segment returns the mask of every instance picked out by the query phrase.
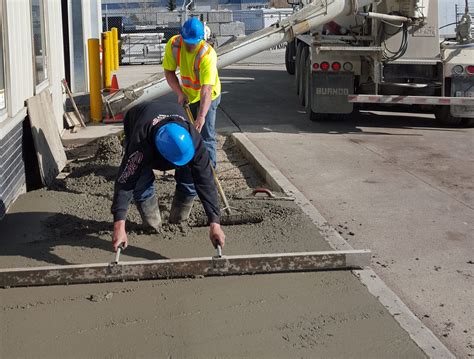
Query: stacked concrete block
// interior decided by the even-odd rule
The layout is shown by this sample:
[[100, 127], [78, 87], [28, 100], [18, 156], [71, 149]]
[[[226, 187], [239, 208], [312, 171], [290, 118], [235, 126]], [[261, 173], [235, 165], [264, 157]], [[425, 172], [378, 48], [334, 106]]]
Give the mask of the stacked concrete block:
[[202, 18], [202, 21], [207, 22], [208, 20], [208, 12], [204, 11], [193, 11], [191, 14], [192, 17], [195, 17], [201, 20]]
[[179, 13], [175, 12], [170, 12], [168, 13], [162, 12], [158, 13], [157, 13], [156, 19], [158, 25], [164, 25], [171, 26], [170, 23], [180, 23], [180, 17]]
[[223, 36], [237, 36], [244, 35], [245, 33], [245, 24], [242, 22], [233, 22], [229, 23], [221, 23], [220, 26], [220, 35]]
[[218, 23], [207, 23], [206, 25], [210, 28], [211, 32], [211, 34], [220, 35], [220, 24]]
[[233, 21], [233, 15], [231, 11], [214, 11], [208, 13], [208, 22], [211, 23], [228, 23]]

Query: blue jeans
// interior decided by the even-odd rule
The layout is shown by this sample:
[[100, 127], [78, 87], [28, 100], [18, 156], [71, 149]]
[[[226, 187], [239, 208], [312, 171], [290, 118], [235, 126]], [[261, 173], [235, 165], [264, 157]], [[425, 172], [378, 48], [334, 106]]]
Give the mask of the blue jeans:
[[152, 168], [145, 168], [141, 170], [141, 174], [137, 182], [133, 192], [133, 198], [135, 202], [142, 202], [156, 194], [155, 193], [155, 188], [154, 184], [155, 178]]
[[[212, 165], [216, 168], [217, 157], [216, 152], [216, 147], [217, 143], [215, 126], [217, 109], [221, 99], [221, 95], [219, 97], [212, 101], [205, 119], [205, 123], [201, 131], [201, 136], [209, 154]], [[191, 170], [187, 167], [176, 168], [175, 177], [177, 183], [176, 190], [188, 196], [197, 196], [192, 177]], [[194, 118], [196, 119], [199, 108], [200, 102], [189, 105]]]

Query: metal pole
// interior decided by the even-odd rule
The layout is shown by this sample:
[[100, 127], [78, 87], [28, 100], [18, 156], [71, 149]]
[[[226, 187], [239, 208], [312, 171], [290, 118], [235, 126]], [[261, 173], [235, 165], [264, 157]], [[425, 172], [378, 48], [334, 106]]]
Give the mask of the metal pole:
[[110, 70], [113, 71], [115, 70], [114, 66], [115, 60], [115, 56], [113, 46], [113, 40], [112, 31], [108, 31], [108, 40], [109, 56]]
[[110, 39], [109, 41], [110, 34], [109, 32], [106, 32], [102, 33], [102, 39], [103, 57], [102, 61], [103, 65], [103, 87], [108, 89], [111, 85], [111, 56], [110, 51], [111, 53], [110, 44]]
[[113, 27], [112, 30], [112, 37], [113, 47], [114, 59], [113, 70], [118, 70], [119, 68], [119, 53], [118, 34], [118, 29], [115, 27]]
[[105, 15], [106, 25], [106, 29], [104, 30], [108, 31], [108, 4], [105, 4]]
[[90, 103], [90, 117], [93, 122], [100, 122], [102, 119], [102, 108], [101, 85], [100, 58], [99, 39], [88, 39], [88, 50], [89, 72]]

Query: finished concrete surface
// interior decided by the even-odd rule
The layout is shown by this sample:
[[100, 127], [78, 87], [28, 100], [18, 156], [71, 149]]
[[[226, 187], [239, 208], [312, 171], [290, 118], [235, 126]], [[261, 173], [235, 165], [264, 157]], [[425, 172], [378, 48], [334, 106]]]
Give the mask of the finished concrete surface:
[[288, 75], [282, 66], [232, 66], [220, 72], [222, 77], [232, 78], [223, 84], [222, 110], [226, 115], [280, 170], [313, 204], [354, 248], [370, 248], [374, 253], [372, 267], [430, 329], [459, 357], [474, 356], [473, 329], [473, 281], [474, 185], [474, 128], [442, 128], [435, 123], [432, 115], [382, 112], [365, 112], [344, 121], [316, 123], [309, 120], [303, 108], [297, 104], [294, 86], [294, 77]]

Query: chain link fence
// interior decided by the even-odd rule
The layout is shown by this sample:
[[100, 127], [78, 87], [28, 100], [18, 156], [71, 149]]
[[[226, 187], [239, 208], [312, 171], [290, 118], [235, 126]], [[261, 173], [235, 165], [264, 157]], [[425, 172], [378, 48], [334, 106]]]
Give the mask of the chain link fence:
[[[465, 12], [465, 5], [461, 6], [457, 4], [455, 4], [456, 23], [456, 27], [457, 26]], [[468, 1], [469, 14], [470, 14], [473, 19], [474, 19], [474, 1]], [[471, 32], [474, 38], [474, 26], [471, 30]]]
[[[174, 11], [156, 10], [143, 12], [118, 9], [110, 9], [103, 12], [103, 31], [108, 31], [114, 27], [118, 28], [121, 50], [121, 64], [137, 64], [162, 63], [165, 44], [173, 36], [179, 34], [181, 25], [184, 20], [184, 13], [180, 11]], [[292, 8], [272, 9], [257, 8], [243, 10], [239, 9], [231, 10], [193, 10], [188, 13], [188, 17], [196, 17], [205, 22], [211, 33], [209, 40], [215, 48], [232, 41], [241, 36], [248, 35], [271, 25], [292, 14]], [[274, 55], [284, 49], [284, 44], [272, 50]], [[268, 59], [260, 62], [268, 63]]]

